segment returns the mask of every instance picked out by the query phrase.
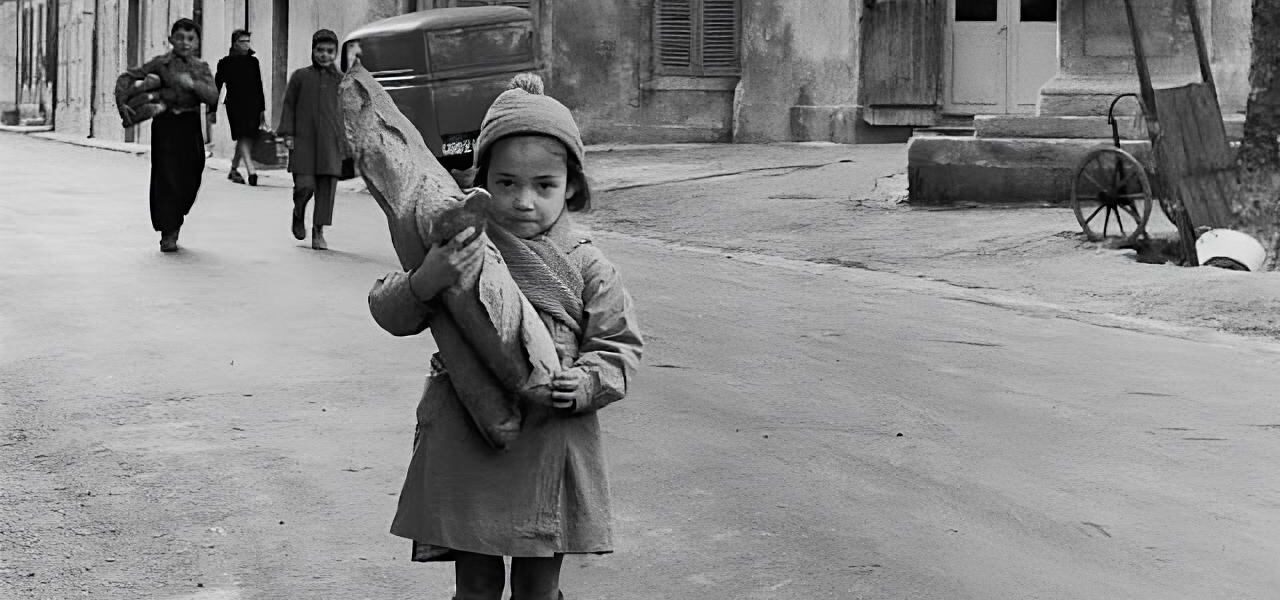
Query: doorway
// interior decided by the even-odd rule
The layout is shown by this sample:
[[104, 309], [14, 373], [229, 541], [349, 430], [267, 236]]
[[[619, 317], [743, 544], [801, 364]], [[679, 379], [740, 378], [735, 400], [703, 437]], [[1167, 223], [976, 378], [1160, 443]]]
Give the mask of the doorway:
[[[144, 61], [143, 54], [144, 45], [141, 38], [142, 32], [141, 24], [143, 21], [141, 12], [142, 6], [140, 0], [129, 0], [127, 5], [126, 28], [126, 67], [130, 68], [142, 65]], [[125, 129], [125, 141], [129, 143], [137, 142], [138, 135], [138, 126], [134, 125]]]
[[270, 116], [278, 121], [280, 117], [289, 74], [288, 50], [289, 44], [289, 0], [273, 0], [272, 11], [271, 43], [272, 111]]
[[1034, 114], [1041, 87], [1058, 72], [1057, 41], [1058, 0], [948, 0], [947, 82], [944, 108], [946, 112], [958, 114]]

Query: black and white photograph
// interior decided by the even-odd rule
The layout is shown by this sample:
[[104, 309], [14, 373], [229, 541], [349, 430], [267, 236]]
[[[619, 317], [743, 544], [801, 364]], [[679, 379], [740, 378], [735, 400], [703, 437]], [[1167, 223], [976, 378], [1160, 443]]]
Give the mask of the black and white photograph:
[[0, 0], [0, 600], [1280, 600], [1280, 392], [1280, 0]]

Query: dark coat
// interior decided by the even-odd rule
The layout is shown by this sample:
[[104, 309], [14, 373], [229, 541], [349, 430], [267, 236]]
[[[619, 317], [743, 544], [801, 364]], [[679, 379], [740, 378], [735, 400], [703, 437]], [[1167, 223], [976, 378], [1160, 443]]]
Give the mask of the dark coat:
[[288, 169], [293, 174], [341, 176], [342, 162], [345, 156], [343, 120], [339, 104], [338, 87], [343, 75], [335, 68], [322, 69], [313, 65], [295, 71], [289, 78], [277, 133], [294, 138]]
[[256, 136], [265, 107], [265, 102], [259, 62], [251, 49], [248, 54], [231, 54], [218, 61], [216, 71], [215, 82], [219, 90], [225, 85], [227, 89], [225, 104], [233, 139]]

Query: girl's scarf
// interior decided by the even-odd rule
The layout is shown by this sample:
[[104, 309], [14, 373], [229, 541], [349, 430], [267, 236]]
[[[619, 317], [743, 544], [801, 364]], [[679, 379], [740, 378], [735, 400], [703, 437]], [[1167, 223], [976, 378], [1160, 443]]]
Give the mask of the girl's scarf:
[[522, 292], [534, 307], [570, 328], [577, 335], [581, 335], [584, 308], [582, 298], [585, 283], [580, 272], [569, 263], [564, 251], [556, 245], [554, 239], [566, 233], [570, 226], [569, 219], [561, 217], [549, 231], [533, 239], [521, 239], [499, 226], [488, 227], [489, 237], [501, 253], [508, 270]]

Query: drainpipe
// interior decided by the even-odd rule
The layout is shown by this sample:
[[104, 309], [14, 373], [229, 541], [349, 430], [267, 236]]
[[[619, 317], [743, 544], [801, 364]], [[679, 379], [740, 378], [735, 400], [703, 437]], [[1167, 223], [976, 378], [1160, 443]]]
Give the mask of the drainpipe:
[[16, 50], [15, 55], [14, 108], [19, 118], [17, 125], [21, 123], [21, 114], [20, 110], [21, 92], [21, 76], [22, 50], [22, 12], [24, 0], [16, 0], [15, 3], [16, 8], [15, 29]]
[[[46, 69], [52, 66], [52, 82], [51, 103], [48, 126], [56, 129], [57, 109], [59, 94], [58, 62], [60, 55], [59, 43], [61, 38], [60, 25], [60, 8], [58, 0], [51, 0], [49, 7], [50, 13], [46, 21], [46, 29], [52, 33], [53, 44], [46, 52]], [[46, 34], [46, 45], [49, 41], [47, 32]]]
[[95, 138], [95, 121], [99, 100], [98, 96], [99, 58], [99, 36], [101, 0], [94, 0], [94, 10], [91, 46], [91, 72], [89, 106], [89, 112], [90, 116], [88, 138]]

